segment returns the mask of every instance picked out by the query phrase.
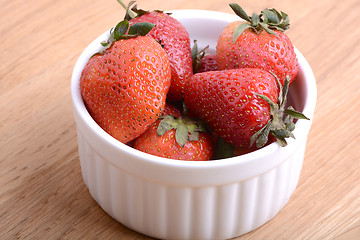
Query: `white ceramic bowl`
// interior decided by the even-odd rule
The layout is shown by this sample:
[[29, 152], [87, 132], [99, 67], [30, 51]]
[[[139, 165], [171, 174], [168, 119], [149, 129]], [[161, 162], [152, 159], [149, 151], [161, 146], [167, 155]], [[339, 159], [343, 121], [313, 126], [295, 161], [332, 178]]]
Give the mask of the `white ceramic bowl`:
[[[100, 49], [100, 42], [107, 39], [107, 31], [90, 44], [80, 56], [73, 71], [71, 87], [74, 115], [77, 127], [79, 155], [83, 179], [93, 197], [106, 212], [125, 226], [146, 235], [163, 239], [227, 239], [244, 234], [259, 227], [274, 217], [288, 201], [298, 182], [304, 155], [307, 137], [312, 121], [299, 120], [294, 131], [295, 139], [289, 139], [288, 146], [281, 148], [276, 142], [259, 150], [242, 156], [221, 160], [201, 162], [192, 162], [166, 159], [150, 155], [136, 150], [116, 140], [100, 128], [91, 117], [85, 107], [79, 89], [79, 80], [82, 69], [91, 55]], [[210, 44], [210, 49], [215, 50], [217, 38], [228, 23], [238, 20], [238, 16], [218, 12], [194, 10], [175, 10], [172, 16], [178, 19], [188, 30], [192, 40], [197, 38], [200, 48]], [[297, 49], [296, 50], [300, 67], [298, 77], [291, 87], [291, 103], [312, 120], [316, 101], [316, 84], [313, 73], [308, 63]]]

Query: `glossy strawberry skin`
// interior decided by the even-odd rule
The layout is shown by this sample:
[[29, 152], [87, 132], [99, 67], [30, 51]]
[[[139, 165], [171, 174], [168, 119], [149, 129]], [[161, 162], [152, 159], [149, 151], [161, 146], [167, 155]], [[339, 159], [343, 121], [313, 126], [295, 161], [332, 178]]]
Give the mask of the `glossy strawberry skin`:
[[241, 22], [237, 21], [231, 23], [225, 28], [218, 41], [216, 51], [218, 59], [218, 70], [242, 68], [258, 68], [275, 73], [279, 78], [282, 85], [287, 74], [291, 77], [291, 83], [296, 77], [298, 70], [298, 65], [296, 56], [293, 45], [287, 35], [280, 31], [274, 29], [275, 35], [270, 34], [263, 30], [257, 33], [250, 28], [245, 30], [239, 37], [235, 43], [233, 43], [233, 34], [236, 27]]
[[155, 26], [148, 35], [152, 37], [160, 43], [168, 54], [171, 66], [172, 81], [168, 96], [169, 99], [174, 101], [181, 100], [184, 86], [187, 79], [192, 76], [193, 71], [192, 67], [192, 63], [190, 41], [189, 35], [184, 26], [176, 19], [165, 13], [153, 11], [144, 14], [130, 20], [131, 24], [139, 22], [149, 22], [155, 24]]
[[90, 59], [83, 70], [80, 81], [80, 87], [82, 96], [86, 106], [91, 116], [99, 125], [103, 129], [112, 136], [123, 143], [127, 143], [141, 134], [159, 117], [165, 106], [166, 98], [170, 85], [171, 78], [170, 65], [167, 55], [160, 45], [152, 38], [146, 36], [116, 41], [103, 53], [98, 54]]
[[207, 161], [211, 159], [213, 155], [214, 150], [214, 146], [212, 137], [209, 133], [201, 132], [199, 135], [199, 140], [195, 141], [189, 141], [182, 147], [176, 142], [175, 137], [175, 130], [171, 130], [167, 132], [162, 136], [158, 136], [157, 132], [157, 128], [161, 120], [159, 119], [143, 134], [139, 137], [135, 139], [133, 147], [136, 149], [146, 153], [165, 158], [178, 160], [191, 161]]
[[161, 112], [161, 116], [171, 115], [178, 118], [182, 116], [182, 114], [180, 110], [174, 105], [171, 103], [167, 102], [162, 113]]
[[210, 71], [214, 71], [218, 70], [217, 62], [217, 58], [216, 55], [205, 55], [201, 60], [201, 64], [198, 70], [197, 71], [198, 73]]
[[215, 133], [222, 137], [227, 142], [236, 147], [250, 148], [250, 139], [252, 135], [266, 125], [270, 118], [270, 108], [268, 103], [254, 94], [255, 93], [264, 95], [270, 98], [272, 101], [277, 102], [279, 92], [275, 78], [269, 73], [260, 69], [253, 68], [237, 69], [199, 73], [195, 74], [187, 83], [184, 94], [185, 103], [189, 111], [205, 121]]

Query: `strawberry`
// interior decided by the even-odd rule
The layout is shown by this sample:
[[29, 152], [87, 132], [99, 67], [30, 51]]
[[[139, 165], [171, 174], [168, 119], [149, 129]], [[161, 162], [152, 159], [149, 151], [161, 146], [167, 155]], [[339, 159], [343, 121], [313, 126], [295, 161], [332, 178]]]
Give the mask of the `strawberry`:
[[[189, 34], [183, 25], [177, 20], [168, 14], [158, 10], [150, 12], [135, 8], [137, 7], [129, 8], [133, 3], [132, 1], [127, 8], [127, 13], [126, 17], [129, 21], [132, 24], [140, 22], [148, 22], [152, 23], [156, 26], [147, 34], [159, 42], [167, 53], [170, 61], [172, 78], [171, 86], [169, 91], [168, 98], [174, 101], [181, 100], [184, 86], [187, 79], [192, 76], [193, 71], [192, 66], [191, 51]], [[135, 11], [136, 15], [133, 15]]]
[[217, 62], [217, 58], [216, 55], [206, 55], [202, 58], [201, 63], [201, 64], [197, 72], [202, 73], [200, 72], [214, 71], [218, 70]]
[[[274, 135], [278, 141], [283, 146], [287, 145], [285, 138], [293, 136], [291, 132], [294, 128], [293, 117], [300, 118], [307, 118], [293, 109], [285, 109], [287, 91], [289, 83], [289, 78], [286, 78], [284, 89], [280, 84], [278, 79], [267, 71], [256, 68], [244, 68], [242, 69], [236, 69], [198, 73], [188, 80], [184, 94], [184, 100], [188, 110], [206, 122], [213, 131], [234, 147], [250, 148], [255, 142], [257, 148], [263, 147], [268, 141], [269, 134]], [[289, 114], [287, 117], [283, 118], [285, 114]]]
[[162, 118], [162, 116], [171, 115], [178, 118], [182, 116], [182, 114], [180, 110], [174, 105], [168, 102], [167, 102], [163, 111], [161, 115]]
[[123, 143], [127, 143], [141, 134], [154, 122], [158, 119], [164, 108], [171, 81], [171, 75], [170, 64], [166, 53], [158, 42], [152, 38], [147, 36], [142, 36], [152, 29], [153, 24], [146, 23], [142, 23], [129, 27], [129, 22], [125, 20], [117, 25], [111, 34], [108, 41], [102, 43], [107, 49], [94, 55], [87, 63], [82, 72], [80, 80], [80, 87], [82, 96], [89, 113], [99, 126], [112, 136]]
[[133, 147], [138, 150], [154, 155], [166, 158], [173, 159], [191, 161], [206, 161], [211, 159], [213, 155], [214, 149], [212, 137], [210, 133], [204, 132], [200, 125], [186, 117], [181, 117], [177, 118], [171, 115], [167, 115], [161, 118], [163, 119], [158, 119], [146, 132], [139, 137], [135, 139]]
[[233, 3], [229, 5], [237, 14], [247, 22], [240, 22], [238, 21], [230, 23], [223, 31], [218, 40], [216, 51], [218, 59], [218, 70], [240, 68], [258, 68], [275, 73], [283, 84], [287, 75], [290, 75], [290, 83], [294, 80], [298, 71], [298, 65], [296, 56], [293, 45], [288, 36], [282, 32], [289, 28], [289, 20], [288, 15], [283, 12], [279, 13], [276, 9], [266, 9], [262, 11], [260, 15], [254, 13], [250, 18], [239, 5]]
[[216, 55], [210, 54], [206, 54], [206, 50], [210, 47], [208, 46], [207, 46], [203, 49], [199, 51], [198, 49], [197, 40], [194, 40], [194, 44], [192, 48], [192, 53], [193, 71], [194, 73], [219, 70], [218, 69], [217, 64]]

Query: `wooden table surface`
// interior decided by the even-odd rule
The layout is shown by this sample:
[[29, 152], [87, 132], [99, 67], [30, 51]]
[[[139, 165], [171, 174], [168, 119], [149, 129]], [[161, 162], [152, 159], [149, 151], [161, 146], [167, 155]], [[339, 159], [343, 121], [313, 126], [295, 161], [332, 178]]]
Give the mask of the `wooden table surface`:
[[[150, 239], [125, 227], [108, 216], [91, 197], [82, 179], [77, 149], [76, 127], [73, 119], [70, 90], [70, 80], [73, 67], [82, 50], [97, 36], [115, 25], [124, 16], [124, 9], [114, 0], [99, 1], [87, 0], [37, 1], [1, 0], [0, 17], [0, 200], [0, 239]], [[360, 28], [358, 24], [360, 5], [359, 0], [325, 0], [253, 1], [239, 0], [239, 4], [249, 13], [258, 12], [267, 7], [274, 7], [290, 14], [291, 28], [287, 33], [312, 66], [317, 81], [318, 97], [314, 121], [308, 140], [303, 168], [298, 186], [288, 203], [275, 218], [260, 228], [236, 239], [360, 239], [360, 130], [359, 125], [360, 111]], [[139, 0], [138, 5], [145, 9], [205, 9], [232, 13], [227, 1], [219, 0], [146, 0]]]

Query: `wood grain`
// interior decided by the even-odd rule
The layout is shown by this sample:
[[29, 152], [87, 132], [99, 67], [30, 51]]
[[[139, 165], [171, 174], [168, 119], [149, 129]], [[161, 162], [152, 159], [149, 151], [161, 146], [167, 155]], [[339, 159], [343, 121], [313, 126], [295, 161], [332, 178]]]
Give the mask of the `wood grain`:
[[[0, 17], [0, 110], [0, 239], [150, 239], [123, 226], [107, 215], [91, 197], [82, 180], [77, 150], [77, 136], [71, 108], [70, 81], [73, 66], [81, 52], [95, 37], [107, 30], [123, 17], [124, 11], [115, 0], [101, 1], [82, 0], [74, 1], [67, 0], [59, 1], [41, 0], [37, 1], [1, 0]], [[235, 239], [360, 239], [360, 131], [359, 124], [360, 112], [360, 78], [358, 72], [360, 68], [360, 29], [357, 25], [360, 4], [359, 0], [290, 1], [270, 0], [265, 2], [260, 0], [250, 1], [236, 1], [249, 12], [257, 12], [267, 7], [275, 7], [288, 13], [291, 18], [291, 29], [287, 31], [294, 44], [308, 60], [314, 71], [318, 89], [318, 98], [314, 122], [309, 136], [303, 168], [299, 184], [289, 202], [275, 218], [260, 228]], [[227, 1], [217, 0], [171, 0], [139, 0], [138, 5], [145, 9], [205, 9], [232, 13]]]

